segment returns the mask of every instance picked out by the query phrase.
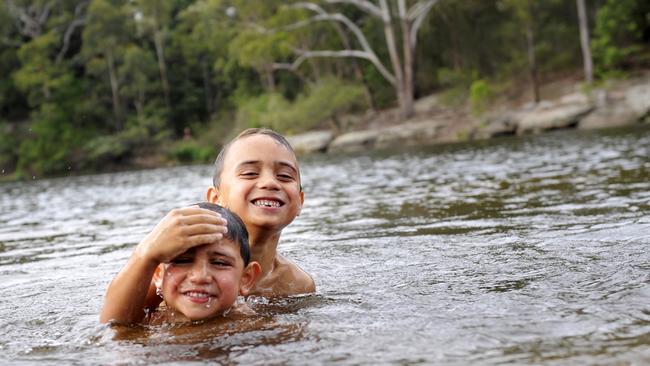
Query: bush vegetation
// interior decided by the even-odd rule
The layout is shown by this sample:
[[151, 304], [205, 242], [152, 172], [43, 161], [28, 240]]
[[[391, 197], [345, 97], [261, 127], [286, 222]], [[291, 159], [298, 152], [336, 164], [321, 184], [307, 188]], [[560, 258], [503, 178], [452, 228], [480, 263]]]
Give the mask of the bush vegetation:
[[[342, 23], [310, 22], [313, 12], [289, 6], [296, 1], [264, 0], [61, 0], [57, 2], [16, 0], [0, 4], [0, 168], [4, 177], [12, 173], [16, 177], [51, 175], [130, 164], [142, 154], [156, 154], [181, 163], [210, 161], [221, 144], [244, 127], [267, 126], [291, 135], [315, 128], [343, 129], [342, 116], [369, 108], [380, 109], [397, 106], [396, 86], [368, 59], [323, 57], [306, 59], [299, 65], [291, 65], [303, 50], [362, 49], [356, 33]], [[415, 97], [445, 90], [444, 99], [453, 106], [469, 102], [474, 113], [482, 114], [505, 84], [530, 77], [529, 50], [537, 57], [537, 74], [541, 80], [558, 72], [582, 69], [576, 3], [562, 0], [461, 0], [437, 2], [425, 18], [417, 35], [418, 45], [415, 51]], [[597, 77], [602, 79], [650, 67], [650, 3], [646, 0], [605, 0], [588, 5], [592, 45]], [[357, 25], [377, 58], [394, 74], [382, 22], [352, 5], [312, 1], [327, 12], [343, 14]], [[528, 30], [535, 39], [531, 46], [522, 30]], [[189, 128], [193, 137], [183, 140], [184, 131]]]

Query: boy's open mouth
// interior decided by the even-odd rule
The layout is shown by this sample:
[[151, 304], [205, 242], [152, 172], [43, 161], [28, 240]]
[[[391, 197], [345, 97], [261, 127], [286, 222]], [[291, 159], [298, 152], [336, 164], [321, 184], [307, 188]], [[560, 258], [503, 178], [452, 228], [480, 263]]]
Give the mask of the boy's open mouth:
[[276, 208], [280, 207], [284, 205], [284, 202], [274, 199], [262, 198], [264, 199], [254, 199], [252, 202], [255, 206]]
[[215, 295], [213, 295], [207, 292], [203, 291], [189, 290], [191, 291], [188, 291], [182, 292], [183, 295], [189, 297], [192, 301], [197, 302], [206, 302]]

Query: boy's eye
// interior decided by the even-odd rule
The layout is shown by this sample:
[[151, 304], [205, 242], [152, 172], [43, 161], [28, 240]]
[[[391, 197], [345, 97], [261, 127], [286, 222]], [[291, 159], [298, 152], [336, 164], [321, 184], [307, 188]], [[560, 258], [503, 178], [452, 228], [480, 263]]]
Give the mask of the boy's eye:
[[288, 174], [285, 174], [281, 173], [277, 175], [279, 179], [286, 180], [292, 180], [294, 179], [292, 175]]
[[228, 262], [223, 260], [214, 260], [210, 262], [212, 263], [210, 264], [221, 267], [227, 267], [232, 265]]
[[176, 264], [186, 264], [191, 263], [193, 262], [193, 258], [189, 257], [178, 257], [171, 260], [171, 263]]
[[257, 172], [253, 172], [249, 171], [248, 172], [244, 172], [240, 173], [241, 176], [248, 177], [254, 177], [258, 175]]

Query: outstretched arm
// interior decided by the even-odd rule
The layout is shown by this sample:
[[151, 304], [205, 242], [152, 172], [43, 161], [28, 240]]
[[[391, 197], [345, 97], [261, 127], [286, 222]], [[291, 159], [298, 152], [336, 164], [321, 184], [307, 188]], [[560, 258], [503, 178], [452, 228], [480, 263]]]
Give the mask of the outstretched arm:
[[108, 287], [100, 317], [100, 322], [105, 323], [111, 321], [122, 323], [133, 323], [141, 321], [145, 315], [145, 309], [157, 306], [159, 302], [152, 284], [152, 279], [157, 266], [161, 263], [166, 263], [193, 247], [214, 242], [222, 239], [227, 230], [225, 221], [217, 212], [193, 206], [170, 211], [157, 225], [136, 247], [128, 262], [116, 276]]

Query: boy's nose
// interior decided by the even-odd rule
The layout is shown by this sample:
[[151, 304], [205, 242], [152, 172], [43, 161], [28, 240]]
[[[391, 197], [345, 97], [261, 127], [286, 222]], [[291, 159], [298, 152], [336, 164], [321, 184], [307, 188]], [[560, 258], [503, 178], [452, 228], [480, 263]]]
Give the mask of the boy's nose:
[[262, 188], [272, 190], [278, 190], [280, 189], [280, 185], [274, 174], [263, 174], [261, 175], [259, 180], [258, 181], [259, 187]]
[[209, 281], [209, 275], [206, 263], [197, 263], [193, 265], [193, 266], [188, 277], [192, 282], [197, 283], [205, 283]]

